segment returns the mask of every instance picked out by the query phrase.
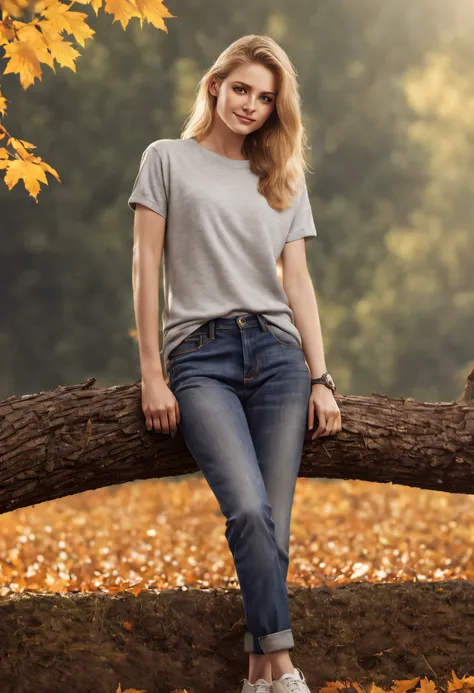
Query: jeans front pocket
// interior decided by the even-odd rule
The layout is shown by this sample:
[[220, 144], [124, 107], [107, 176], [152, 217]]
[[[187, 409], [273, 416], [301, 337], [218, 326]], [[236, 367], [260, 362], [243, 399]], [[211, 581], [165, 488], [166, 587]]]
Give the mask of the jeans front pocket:
[[174, 362], [177, 358], [197, 351], [203, 347], [205, 342], [203, 338], [204, 336], [202, 333], [197, 335], [189, 336], [182, 340], [170, 353], [168, 357], [168, 365], [172, 366]]
[[297, 338], [283, 329], [276, 325], [265, 320], [264, 322], [269, 332], [275, 339], [279, 343], [285, 346], [290, 347], [296, 348], [302, 350], [303, 348], [300, 344]]

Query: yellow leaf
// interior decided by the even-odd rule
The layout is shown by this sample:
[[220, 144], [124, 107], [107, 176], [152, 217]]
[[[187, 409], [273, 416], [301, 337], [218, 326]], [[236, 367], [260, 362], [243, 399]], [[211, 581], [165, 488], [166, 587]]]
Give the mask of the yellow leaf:
[[30, 159], [32, 158], [37, 159], [35, 161], [18, 159], [10, 161], [0, 160], [0, 168], [6, 168], [6, 173], [4, 179], [10, 191], [15, 186], [19, 179], [23, 179], [25, 187], [33, 198], [37, 201], [36, 199], [40, 189], [40, 182], [48, 184], [44, 171], [48, 171], [60, 180], [57, 172], [44, 162], [30, 155]]
[[15, 25], [17, 38], [4, 46], [5, 57], [10, 59], [7, 64], [3, 74], [14, 73], [19, 73], [21, 86], [26, 89], [33, 84], [36, 77], [41, 80], [41, 73], [40, 62], [47, 63], [54, 71], [54, 65], [52, 57], [48, 52], [48, 46], [41, 33], [36, 29], [34, 24], [28, 25], [21, 22], [15, 21]]
[[15, 141], [20, 143], [23, 147], [25, 147], [29, 149], [36, 148], [36, 145], [33, 144], [23, 139], [17, 138], [12, 138], [12, 143], [11, 141], [13, 147], [17, 148], [14, 143]]
[[104, 12], [114, 15], [113, 23], [119, 20], [121, 23], [124, 30], [126, 29], [130, 19], [133, 17], [141, 18], [142, 17], [136, 6], [129, 0], [105, 0]]
[[47, 184], [46, 177], [42, 168], [36, 164], [19, 159], [10, 162], [5, 175], [5, 181], [10, 191], [20, 179], [24, 180], [25, 187], [30, 193], [30, 195], [36, 199], [38, 193], [40, 189], [39, 181]]
[[69, 26], [68, 33], [72, 34], [80, 45], [85, 46], [85, 39], [90, 39], [96, 33], [92, 28], [88, 26], [85, 20], [88, 16], [86, 13], [81, 13], [69, 10], [65, 18]]
[[20, 82], [23, 88], [27, 89], [30, 85], [34, 83], [35, 78], [41, 79], [41, 69], [37, 58], [33, 50], [25, 43], [15, 40], [4, 47], [5, 54], [4, 58], [9, 58], [3, 74], [14, 73], [20, 74]]
[[[71, 10], [71, 5], [55, 0], [1, 0], [0, 31], [0, 46], [4, 46], [4, 57], [7, 61], [3, 74], [18, 73], [20, 83], [24, 90], [34, 84], [36, 79], [42, 80], [42, 63], [46, 64], [55, 72], [55, 61], [62, 67], [67, 67], [76, 72], [75, 60], [81, 55], [70, 42], [64, 40], [62, 33], [69, 33], [81, 46], [96, 33], [87, 23], [88, 14]], [[6, 138], [7, 145], [14, 146], [19, 158], [13, 158], [6, 148], [0, 148], [0, 170], [6, 170], [4, 179], [10, 191], [21, 178], [32, 197], [36, 199], [42, 182], [48, 184], [45, 173], [49, 172], [60, 182], [58, 173], [39, 157], [35, 157], [29, 150], [36, 147], [32, 143], [12, 137], [0, 122], [0, 140]], [[164, 18], [175, 18], [163, 4], [162, 0], [105, 0], [104, 12], [115, 15], [113, 21], [120, 21], [125, 30], [132, 16], [139, 18], [141, 27], [145, 20], [167, 33]], [[103, 4], [102, 0], [75, 0], [78, 4], [91, 5], [97, 15]], [[6, 115], [8, 101], [0, 92], [0, 115]], [[28, 23], [16, 18], [26, 13], [33, 18]]]
[[6, 17], [6, 18], [20, 16], [28, 9], [29, 5], [28, 0], [2, 0], [1, 6], [2, 12], [2, 19]]
[[170, 14], [167, 8], [163, 6], [162, 2], [159, 3], [154, 0], [136, 0], [137, 7], [148, 22], [157, 28], [162, 30], [168, 33], [167, 28], [163, 20], [165, 18], [175, 18], [175, 15]]
[[[7, 144], [11, 145], [19, 154], [22, 158], [28, 161], [35, 161], [36, 157], [32, 154], [29, 153], [25, 147], [31, 146], [25, 141], [21, 140], [17, 138], [11, 137]], [[37, 164], [40, 160], [38, 158]]]
[[81, 55], [77, 50], [73, 48], [72, 43], [65, 41], [58, 34], [58, 38], [54, 39], [52, 38], [48, 40], [48, 46], [52, 56], [62, 67], [69, 67], [74, 72], [76, 72], [75, 59]]
[[61, 32], [66, 32], [73, 35], [80, 45], [85, 46], [85, 39], [91, 38], [96, 32], [84, 21], [89, 16], [85, 13], [77, 12], [69, 10], [69, 6], [62, 4], [57, 4], [48, 8], [44, 13], [45, 19], [40, 21], [38, 25], [43, 32], [48, 41], [53, 40], [56, 42], [62, 39]]
[[11, 19], [7, 16], [0, 24], [0, 46], [7, 42], [12, 40], [14, 37], [14, 30]]

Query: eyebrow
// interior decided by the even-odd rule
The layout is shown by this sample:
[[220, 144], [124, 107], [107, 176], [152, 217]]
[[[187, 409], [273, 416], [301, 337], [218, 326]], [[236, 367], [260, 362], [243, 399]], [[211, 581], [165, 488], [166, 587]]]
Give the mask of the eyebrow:
[[[244, 82], [240, 80], [237, 80], [237, 82], [251, 89], [252, 89], [251, 85], [249, 85]], [[276, 96], [276, 93], [274, 92], [269, 91], [260, 92], [263, 94], [271, 94], [275, 96]]]

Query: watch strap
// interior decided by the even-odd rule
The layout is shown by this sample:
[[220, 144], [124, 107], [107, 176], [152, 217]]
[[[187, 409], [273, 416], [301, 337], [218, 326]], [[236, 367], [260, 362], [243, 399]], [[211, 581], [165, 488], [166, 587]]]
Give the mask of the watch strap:
[[329, 375], [330, 381], [333, 382], [332, 377], [328, 371], [326, 371], [321, 377], [317, 378], [312, 378], [311, 381], [311, 385], [318, 384], [323, 384], [327, 387], [333, 391], [337, 388], [333, 387], [329, 384], [325, 377], [327, 375]]

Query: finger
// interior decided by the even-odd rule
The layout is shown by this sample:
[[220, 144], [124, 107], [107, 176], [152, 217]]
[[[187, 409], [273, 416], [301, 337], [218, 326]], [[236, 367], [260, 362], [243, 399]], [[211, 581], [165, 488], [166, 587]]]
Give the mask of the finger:
[[318, 415], [318, 427], [315, 432], [312, 436], [312, 440], [313, 440], [326, 430], [326, 420], [324, 414], [325, 413], [319, 412]]
[[160, 432], [166, 435], [169, 435], [169, 428], [168, 413], [166, 409], [164, 410], [159, 412], [159, 420], [161, 425], [161, 429]]
[[330, 435], [332, 430], [333, 424], [333, 417], [331, 414], [327, 414], [326, 417], [326, 427], [325, 425], [326, 430], [322, 433], [321, 432], [321, 437], [326, 437]]
[[312, 429], [314, 424], [314, 406], [313, 402], [310, 401], [308, 409], [308, 430]]
[[176, 421], [175, 409], [174, 407], [168, 411], [169, 430], [172, 437], [176, 434], [176, 430], [177, 426]]
[[330, 435], [335, 435], [339, 430], [339, 419], [338, 415], [335, 415], [333, 420], [332, 422], [332, 426], [331, 430]]
[[153, 419], [151, 415], [149, 413], [145, 415], [146, 427], [149, 432], [153, 427]]
[[179, 407], [177, 401], [175, 403], [176, 419], [178, 426], [180, 422], [180, 414]]
[[154, 430], [157, 432], [161, 433], [162, 431], [162, 426], [161, 415], [159, 411], [157, 411], [153, 414], [153, 418]]

